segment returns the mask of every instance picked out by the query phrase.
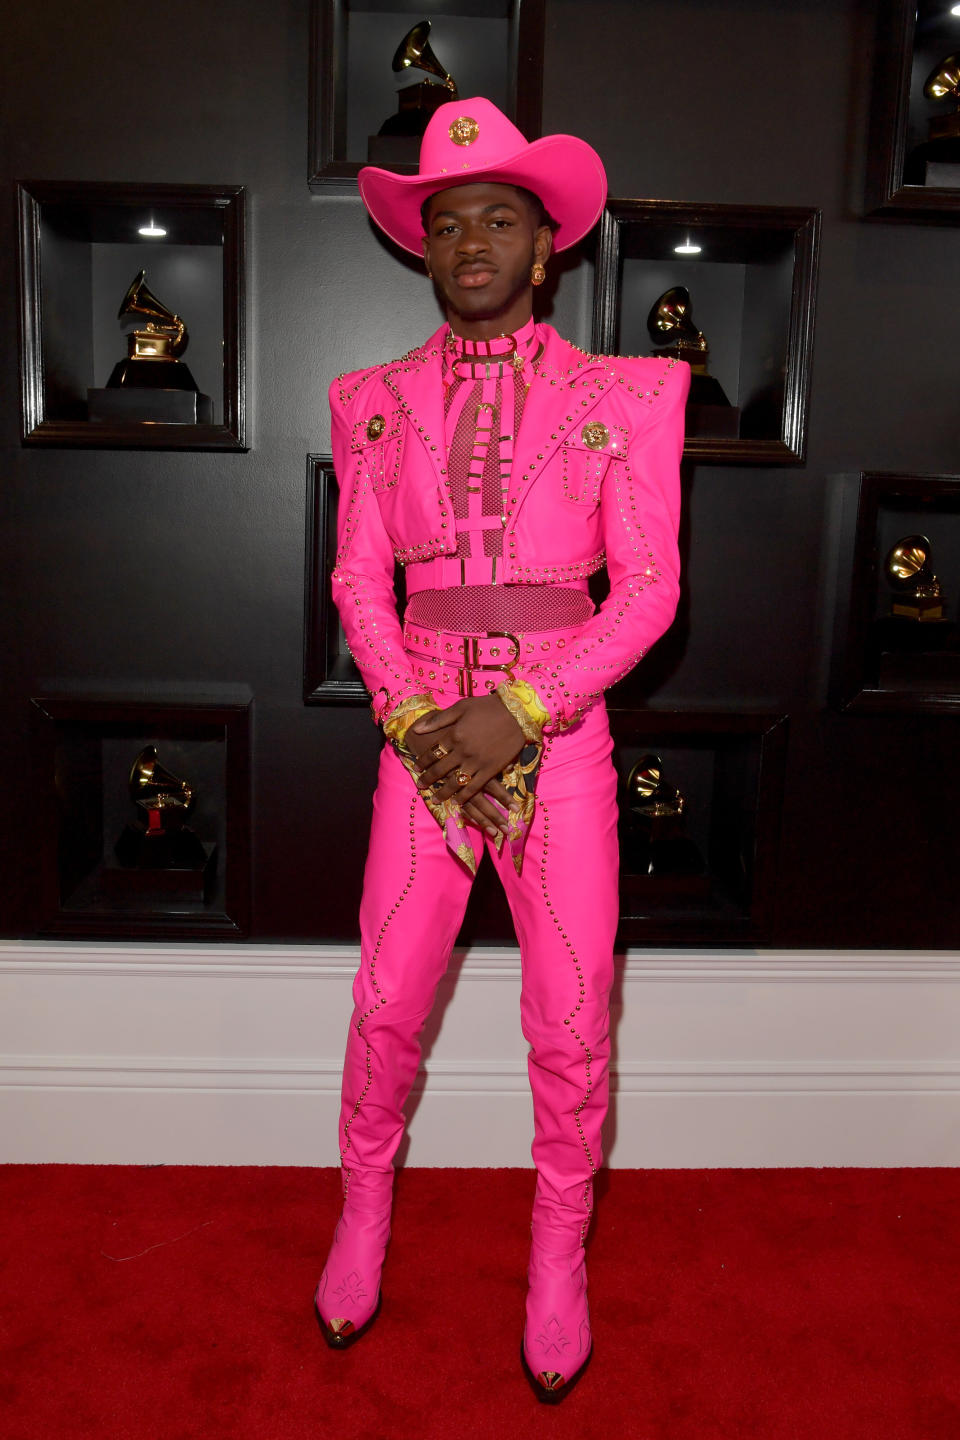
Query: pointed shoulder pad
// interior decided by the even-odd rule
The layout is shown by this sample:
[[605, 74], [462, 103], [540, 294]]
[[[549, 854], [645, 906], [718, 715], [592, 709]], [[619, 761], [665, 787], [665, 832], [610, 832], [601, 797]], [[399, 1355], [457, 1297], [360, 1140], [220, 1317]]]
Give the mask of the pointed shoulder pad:
[[627, 391], [636, 393], [638, 397], [652, 402], [663, 393], [671, 394], [675, 383], [685, 376], [689, 377], [689, 366], [687, 362], [666, 356], [616, 356], [608, 358], [616, 373], [617, 383], [623, 386]]
[[399, 361], [390, 360], [371, 367], [345, 372], [337, 376], [331, 388], [331, 394], [344, 406], [349, 405], [370, 379], [381, 374]]
[[409, 367], [411, 363], [422, 362], [432, 358], [440, 353], [440, 347], [428, 341], [427, 344], [415, 347], [402, 356], [382, 362], [372, 367], [346, 372], [336, 377], [331, 388], [331, 394], [335, 396], [343, 406], [347, 406], [354, 400], [370, 379], [383, 376], [400, 367]]

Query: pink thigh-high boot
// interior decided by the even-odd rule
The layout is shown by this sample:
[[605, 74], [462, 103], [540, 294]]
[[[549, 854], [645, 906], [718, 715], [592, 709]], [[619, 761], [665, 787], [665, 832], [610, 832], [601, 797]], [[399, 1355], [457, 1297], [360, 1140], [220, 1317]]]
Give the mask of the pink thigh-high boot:
[[532, 1151], [537, 1170], [522, 1359], [539, 1399], [554, 1404], [566, 1395], [590, 1358], [592, 1348], [583, 1246], [591, 1215], [593, 1178], [601, 1162], [601, 1128], [608, 1104], [609, 996], [613, 975], [613, 948], [618, 916], [618, 861], [616, 783], [606, 711], [600, 703], [576, 726], [549, 741], [537, 788], [537, 818], [529, 834], [521, 877], [501, 858], [498, 865], [516, 925], [522, 960], [521, 1021], [530, 1046], [528, 1067], [534, 1107], [535, 1133]]
[[441, 831], [391, 747], [382, 750], [360, 914], [361, 962], [353, 987], [354, 1009], [350, 1024], [343, 1075], [340, 1126], [343, 1209], [314, 1300], [327, 1343], [338, 1349], [352, 1344], [372, 1324], [380, 1307], [380, 1278], [389, 1236], [394, 1156], [404, 1130], [403, 1108], [421, 1060], [419, 1039], [463, 918], [472, 876], [449, 851]]

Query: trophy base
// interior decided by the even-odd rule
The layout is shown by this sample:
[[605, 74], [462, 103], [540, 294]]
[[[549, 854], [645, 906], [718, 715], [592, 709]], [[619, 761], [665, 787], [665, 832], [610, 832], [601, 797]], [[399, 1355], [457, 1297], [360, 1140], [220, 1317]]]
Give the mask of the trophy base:
[[104, 893], [116, 898], [154, 899], [161, 902], [172, 898], [202, 902], [210, 899], [216, 874], [217, 846], [203, 844], [192, 831], [184, 830], [147, 837], [144, 831], [134, 826], [127, 826], [116, 845], [114, 857], [108, 857], [104, 865], [101, 880]]
[[699, 407], [732, 408], [723, 388], [715, 377], [695, 371], [691, 377], [691, 384], [688, 403]]
[[446, 86], [426, 81], [401, 88], [398, 92], [398, 111], [386, 119], [377, 135], [368, 137], [368, 162], [380, 166], [409, 165], [416, 169], [418, 164], [420, 144], [430, 119], [439, 106], [454, 98], [456, 93]]
[[114, 853], [119, 864], [124, 868], [157, 869], [187, 869], [205, 865], [208, 852], [193, 830], [181, 825], [153, 831], [132, 824], [127, 825], [115, 844]]
[[942, 620], [944, 616], [944, 604], [941, 598], [912, 598], [892, 602], [891, 607], [891, 616], [923, 623]]
[[941, 615], [922, 622], [902, 615], [890, 615], [876, 619], [872, 628], [871, 643], [875, 653], [892, 652], [908, 653], [942, 651], [956, 648], [958, 626]]
[[960, 188], [960, 136], [955, 135], [950, 137], [933, 138], [915, 148], [907, 157], [904, 167], [904, 184], [941, 188]]
[[107, 383], [107, 389], [122, 388], [197, 391], [198, 387], [188, 367], [181, 361], [153, 358], [133, 358], [129, 357], [115, 364]]
[[685, 419], [685, 432], [687, 436], [722, 437], [739, 437], [741, 412], [739, 407], [734, 407], [727, 404], [688, 404]]
[[902, 616], [886, 616], [875, 621], [871, 629], [869, 662], [882, 688], [916, 693], [935, 692], [951, 694], [960, 690], [960, 626], [944, 617], [923, 622]]
[[368, 137], [368, 163], [383, 167], [407, 165], [417, 168], [422, 131], [415, 134], [380, 134]]
[[88, 419], [98, 423], [140, 422], [186, 424], [213, 424], [213, 402], [211, 397], [199, 393], [195, 390], [134, 388], [129, 386], [124, 388], [88, 388]]
[[632, 875], [658, 877], [688, 877], [702, 875], [707, 870], [697, 845], [685, 835], [667, 836], [652, 840], [636, 835], [627, 835], [623, 845], [623, 866]]
[[928, 123], [928, 133], [930, 141], [949, 138], [960, 138], [960, 109], [948, 114], [931, 118]]
[[716, 378], [698, 369], [697, 357], [700, 352], [675, 346], [658, 349], [655, 355], [685, 359], [693, 368], [685, 419], [686, 436], [702, 436], [739, 437], [741, 409], [731, 405], [721, 384]]

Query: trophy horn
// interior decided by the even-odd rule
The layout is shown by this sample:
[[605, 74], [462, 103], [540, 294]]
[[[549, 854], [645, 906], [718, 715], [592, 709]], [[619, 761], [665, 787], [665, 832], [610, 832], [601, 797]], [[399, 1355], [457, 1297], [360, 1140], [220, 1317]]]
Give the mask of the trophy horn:
[[193, 800], [193, 791], [190, 785], [159, 764], [156, 746], [145, 746], [132, 763], [128, 784], [131, 797], [137, 804], [149, 809], [177, 808], [186, 811]]
[[641, 757], [630, 772], [627, 786], [630, 799], [647, 800], [655, 794], [661, 783], [662, 762], [660, 756], [653, 754], [648, 754]]
[[641, 757], [631, 770], [627, 782], [628, 803], [631, 809], [642, 814], [659, 817], [682, 814], [685, 804], [684, 798], [679, 791], [662, 777], [663, 763], [659, 755], [651, 753]]
[[685, 349], [707, 350], [707, 343], [703, 334], [693, 322], [690, 294], [686, 287], [678, 286], [665, 291], [654, 303], [647, 318], [648, 331], [655, 344], [671, 343]]
[[935, 66], [924, 83], [923, 94], [927, 99], [941, 99], [951, 95], [955, 100], [960, 101], [960, 54], [955, 53], [946, 57]]
[[451, 93], [451, 99], [458, 99], [458, 90], [454, 80], [437, 59], [429, 43], [429, 35], [431, 28], [431, 22], [425, 19], [412, 27], [402, 39], [393, 57], [392, 68], [396, 73], [406, 69], [418, 69], [438, 77]]
[[150, 291], [145, 282], [146, 270], [141, 270], [130, 285], [118, 310], [118, 320], [128, 315], [146, 316], [148, 320], [148, 328], [170, 335], [169, 353], [175, 357], [180, 355], [186, 347], [189, 337], [184, 322]]
[[927, 536], [917, 534], [904, 537], [893, 546], [887, 555], [884, 568], [889, 583], [896, 588], [906, 588], [929, 581], [931, 570], [930, 561], [931, 543]]

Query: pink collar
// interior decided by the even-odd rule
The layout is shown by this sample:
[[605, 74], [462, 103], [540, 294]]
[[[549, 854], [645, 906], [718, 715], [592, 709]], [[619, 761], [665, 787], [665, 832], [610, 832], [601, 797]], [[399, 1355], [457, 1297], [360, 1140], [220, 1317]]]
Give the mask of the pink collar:
[[499, 336], [486, 340], [471, 340], [457, 336], [449, 330], [444, 345], [444, 380], [448, 383], [461, 379], [501, 379], [509, 366], [516, 375], [522, 373], [525, 384], [529, 384], [533, 376], [532, 365], [541, 347], [541, 339], [537, 332], [538, 328], [532, 317], [513, 334]]

